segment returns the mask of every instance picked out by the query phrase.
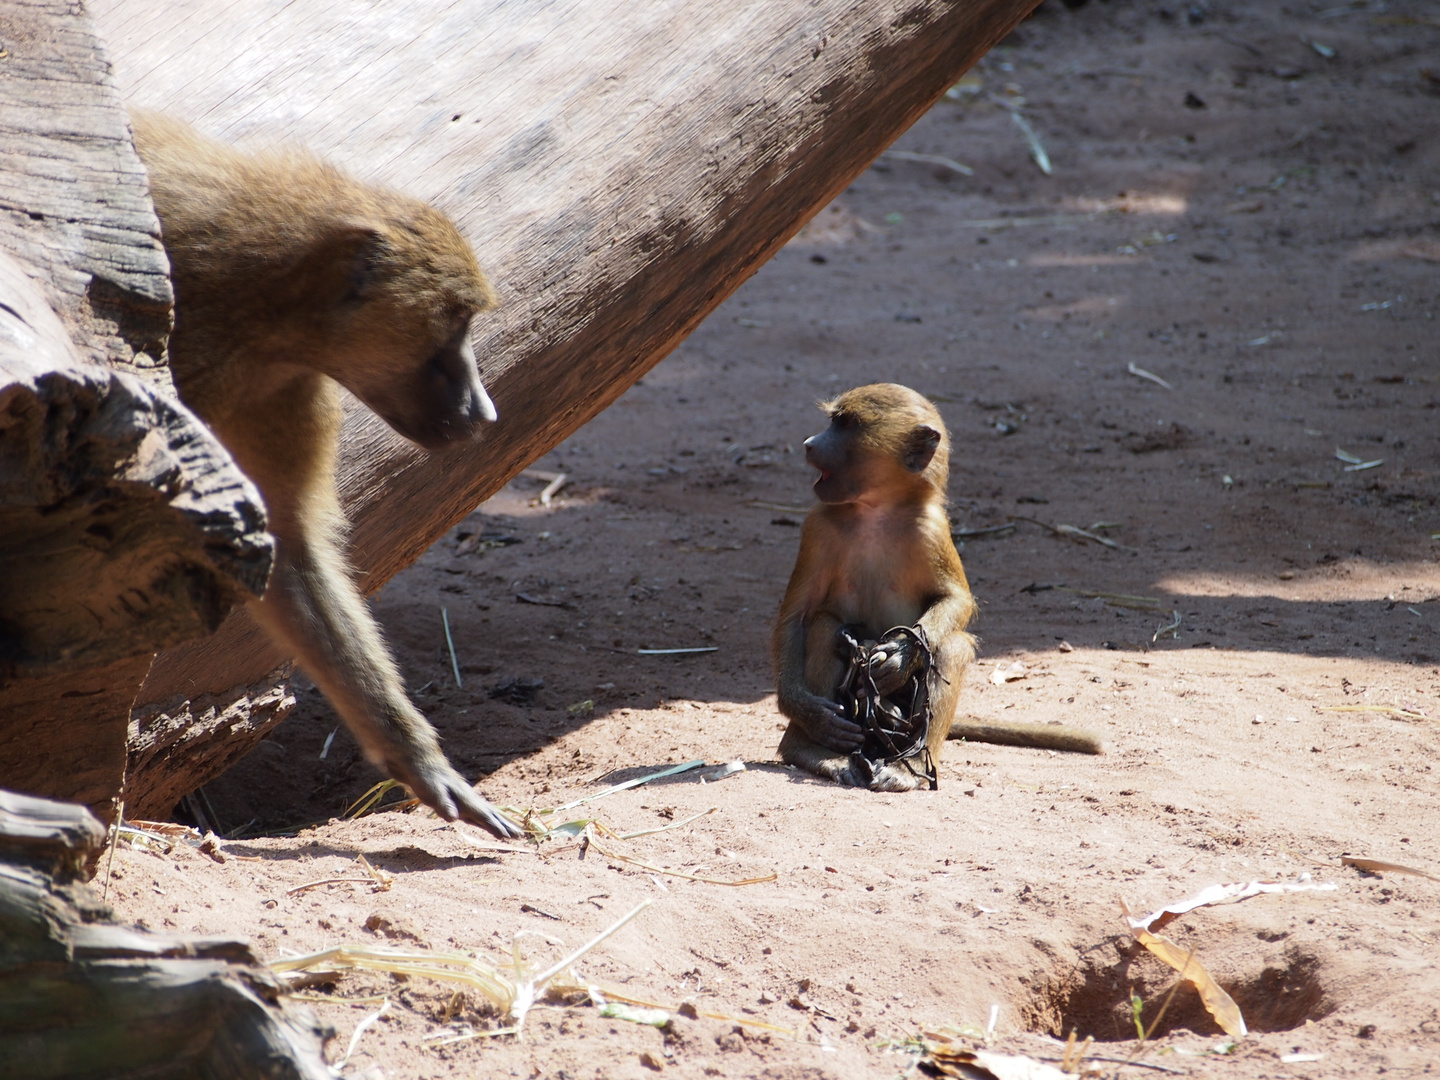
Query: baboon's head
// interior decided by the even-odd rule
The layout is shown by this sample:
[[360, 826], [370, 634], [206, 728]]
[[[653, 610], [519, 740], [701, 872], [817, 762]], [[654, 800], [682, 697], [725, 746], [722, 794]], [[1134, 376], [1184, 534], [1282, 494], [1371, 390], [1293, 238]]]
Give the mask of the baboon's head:
[[332, 339], [337, 347], [325, 371], [352, 392], [400, 434], [431, 451], [471, 438], [482, 423], [496, 420], [496, 410], [483, 385], [469, 337], [473, 317], [496, 306], [496, 296], [467, 243], [453, 223], [438, 210], [391, 192], [368, 188], [378, 210], [338, 224], [329, 243], [338, 299], [333, 311]]
[[893, 503], [934, 490], [943, 496], [948, 480], [948, 436], [943, 422], [933, 404], [918, 392], [897, 384], [873, 384], [851, 390], [820, 406], [830, 418], [830, 427], [805, 441], [806, 461], [821, 472], [813, 487], [818, 498], [824, 503]]

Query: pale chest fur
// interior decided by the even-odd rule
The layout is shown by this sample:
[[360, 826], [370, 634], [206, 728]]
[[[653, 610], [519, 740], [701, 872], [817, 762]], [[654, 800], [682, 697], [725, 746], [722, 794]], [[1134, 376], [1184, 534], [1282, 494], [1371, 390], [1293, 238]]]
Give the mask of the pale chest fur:
[[879, 512], [867, 515], [857, 514], [835, 527], [837, 559], [823, 597], [817, 597], [813, 614], [828, 613], [844, 623], [860, 623], [878, 635], [895, 626], [916, 624], [941, 586], [934, 578], [933, 562], [925, 556], [926, 519], [913, 513]]

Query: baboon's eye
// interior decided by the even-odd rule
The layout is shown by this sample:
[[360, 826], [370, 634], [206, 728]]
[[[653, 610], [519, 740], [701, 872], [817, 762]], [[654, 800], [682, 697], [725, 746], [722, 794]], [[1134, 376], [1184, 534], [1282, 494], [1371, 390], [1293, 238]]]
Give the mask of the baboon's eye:
[[832, 423], [835, 427], [843, 430], [854, 426], [854, 417], [850, 414], [843, 412], [838, 412], [831, 417]]

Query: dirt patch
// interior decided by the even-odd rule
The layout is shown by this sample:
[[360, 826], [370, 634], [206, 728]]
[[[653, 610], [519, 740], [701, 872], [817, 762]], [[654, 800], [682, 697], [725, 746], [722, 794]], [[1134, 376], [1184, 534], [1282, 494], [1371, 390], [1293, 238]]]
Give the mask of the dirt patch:
[[[1046, 981], [1037, 991], [1033, 1005], [1025, 1011], [1027, 1028], [1061, 1038], [1073, 1030], [1092, 1034], [1098, 1042], [1134, 1042], [1138, 1037], [1134, 999], [1141, 1000], [1140, 1022], [1150, 1039], [1182, 1030], [1212, 1036], [1224, 1035], [1189, 982], [1175, 989], [1175, 972], [1135, 943], [1117, 942], [1091, 953], [1063, 979]], [[1206, 942], [1222, 958], [1228, 971], [1211, 972], [1239, 1006], [1250, 1032], [1286, 1032], [1326, 1018], [1336, 1007], [1325, 991], [1325, 967], [1317, 953], [1296, 947], [1265, 951], [1256, 949], [1253, 942]]]
[[[928, 1029], [994, 1030], [998, 1045], [1059, 1060], [1055, 1038], [1078, 1028], [1123, 1060], [1133, 1043], [1132, 993], [1151, 1024], [1174, 976], [1130, 943], [1117, 898], [1148, 911], [1218, 882], [1311, 875], [1339, 887], [1196, 910], [1166, 929], [1236, 997], [1254, 1034], [1228, 1050], [1189, 988], [1181, 988], [1146, 1059], [1195, 1077], [1423, 1073], [1440, 1050], [1440, 887], [1425, 878], [1342, 869], [1342, 853], [1440, 868], [1440, 635], [1440, 431], [1435, 246], [1440, 240], [1433, 11], [1418, 0], [1292, 9], [1255, 2], [1160, 6], [1113, 1], [1069, 9], [1050, 3], [896, 145], [970, 167], [886, 156], [624, 399], [537, 464], [569, 478], [548, 508], [537, 501], [548, 479], [519, 478], [385, 588], [374, 601], [418, 703], [435, 722], [453, 759], [489, 797], [521, 807], [564, 804], [619, 778], [695, 758], [750, 766], [718, 783], [688, 773], [574, 809], [636, 838], [601, 845], [654, 867], [723, 880], [778, 876], [736, 889], [669, 876], [568, 841], [513, 855], [417, 812], [330, 821], [378, 779], [317, 693], [301, 688], [298, 711], [241, 765], [202, 793], [226, 859], [121, 850], [112, 895], [125, 917], [188, 931], [248, 934], [271, 957], [397, 931], [400, 945], [469, 950], [553, 962], [648, 897], [654, 906], [579, 964], [587, 979], [637, 999], [698, 1010], [663, 1031], [576, 1006], [532, 1013], [525, 1040], [444, 1038], [497, 1023], [471, 994], [381, 975], [341, 977], [321, 1011], [345, 1043], [385, 996], [392, 1008], [362, 1035], [346, 1074], [377, 1066], [393, 1078], [461, 1075], [879, 1077], [908, 1067], [907, 1040]], [[966, 716], [1066, 723], [1099, 733], [1109, 752], [1098, 758], [951, 742], [940, 761], [940, 790], [887, 797], [813, 782], [774, 764], [780, 729], [766, 642], [811, 495], [799, 443], [822, 426], [813, 401], [879, 379], [906, 382], [936, 399], [954, 436], [951, 505], [980, 611], [981, 656], [961, 698]], [[354, 877], [358, 853], [395, 881], [296, 888], [329, 877]], [[1043, 141], [1054, 175], [1040, 172], [1011, 114], [1016, 107]], [[1019, 660], [1026, 676], [997, 686], [987, 674]], [[714, 652], [641, 656], [636, 649], [707, 648]], [[440, 611], [453, 629], [457, 685]]]

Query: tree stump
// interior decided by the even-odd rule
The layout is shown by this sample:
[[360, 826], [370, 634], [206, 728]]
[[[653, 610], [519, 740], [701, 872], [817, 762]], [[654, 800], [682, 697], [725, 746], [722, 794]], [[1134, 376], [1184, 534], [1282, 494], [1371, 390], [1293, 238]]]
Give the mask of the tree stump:
[[83, 868], [103, 850], [105, 830], [83, 807], [0, 791], [0, 1055], [5, 1076], [14, 1080], [142, 1080], [188, 1080], [197, 1076], [223, 1080], [330, 1080], [321, 1052], [323, 1033], [309, 1012], [284, 1003], [278, 982], [242, 940], [154, 934], [119, 927], [95, 891], [79, 881]]
[[[615, 0], [564, 6], [494, 0], [427, 0], [355, 13], [344, 3], [171, 3], [167, 0], [96, 0], [94, 7], [127, 99], [185, 117], [210, 135], [238, 141], [300, 140], [364, 178], [380, 180], [442, 206], [461, 224], [502, 296], [502, 308], [475, 328], [475, 343], [501, 419], [473, 444], [442, 457], [427, 456], [359, 410], [347, 418], [342, 489], [354, 526], [353, 557], [368, 589], [377, 588], [514, 475], [618, 398], [923, 113], [955, 79], [1029, 13], [1038, 0], [749, 0], [725, 4], [682, 0], [660, 7]], [[136, 705], [126, 800], [155, 816], [244, 754], [288, 708], [279, 675], [285, 662], [239, 614], [210, 641], [167, 651], [158, 658]]]

